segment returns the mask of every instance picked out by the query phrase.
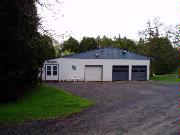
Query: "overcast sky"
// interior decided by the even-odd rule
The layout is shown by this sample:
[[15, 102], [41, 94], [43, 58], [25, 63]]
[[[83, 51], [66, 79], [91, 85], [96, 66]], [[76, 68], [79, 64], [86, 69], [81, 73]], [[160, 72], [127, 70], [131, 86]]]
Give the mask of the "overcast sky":
[[[111, 37], [118, 36], [120, 33], [121, 37], [125, 36], [132, 39], [138, 39], [138, 31], [145, 29], [146, 23], [148, 19], [151, 20], [155, 17], [160, 17], [160, 20], [167, 25], [176, 25], [180, 23], [180, 0], [61, 0], [62, 3], [60, 4], [53, 5], [53, 9], [56, 13], [55, 15], [52, 11], [45, 8], [39, 8], [39, 14], [43, 17], [42, 22], [46, 29], [52, 29], [58, 35], [65, 34], [66, 36], [70, 35], [74, 37], [79, 40], [84, 36], [97, 37], [98, 35], [102, 36], [105, 35]], [[63, 38], [57, 38], [60, 42], [64, 40]], [[67, 37], [64, 38], [67, 39]]]

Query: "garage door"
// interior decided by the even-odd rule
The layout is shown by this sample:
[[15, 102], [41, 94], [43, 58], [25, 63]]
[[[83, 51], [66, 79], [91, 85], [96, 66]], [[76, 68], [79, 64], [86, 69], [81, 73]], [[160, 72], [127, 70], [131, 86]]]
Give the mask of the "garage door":
[[132, 80], [147, 80], [147, 66], [132, 66]]
[[102, 66], [85, 66], [85, 81], [102, 81], [102, 73], [103, 69]]
[[129, 66], [113, 66], [112, 73], [112, 80], [115, 81], [129, 80]]

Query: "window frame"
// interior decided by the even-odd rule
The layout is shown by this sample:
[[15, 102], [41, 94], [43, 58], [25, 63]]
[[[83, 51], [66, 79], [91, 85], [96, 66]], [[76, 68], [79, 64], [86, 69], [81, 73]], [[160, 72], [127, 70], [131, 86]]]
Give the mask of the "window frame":
[[[55, 76], [59, 74], [57, 74], [58, 70], [58, 65], [52, 65], [53, 69], [52, 67], [52, 75]], [[56, 67], [56, 69], [53, 68]], [[56, 74], [53, 73], [56, 72]]]
[[[57, 76], [58, 77], [57, 81], [58, 79], [59, 81], [59, 64], [50, 64], [46, 63], [48, 64], [44, 64], [45, 70], [45, 80], [47, 80], [47, 77], [52, 77], [55, 76], [53, 77]], [[50, 65], [52, 70], [51, 71], [51, 75], [47, 75], [47, 69], [48, 65], [49, 67]], [[57, 66], [57, 70], [55, 71], [57, 71], [57, 75], [53, 75], [53, 66]], [[49, 69], [48, 71], [50, 71]], [[48, 80], [49, 80], [49, 79], [48, 78]]]
[[[51, 76], [51, 69], [51, 65], [47, 65], [46, 67], [47, 69], [46, 70], [46, 74], [47, 76]], [[50, 67], [50, 69], [47, 68]], [[49, 72], [50, 74], [48, 74]]]

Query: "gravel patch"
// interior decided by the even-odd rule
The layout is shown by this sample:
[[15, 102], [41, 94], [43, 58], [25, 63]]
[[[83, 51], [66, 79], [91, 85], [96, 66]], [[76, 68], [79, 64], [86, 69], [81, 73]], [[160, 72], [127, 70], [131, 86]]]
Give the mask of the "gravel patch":
[[10, 135], [8, 134], [16, 135], [178, 135], [178, 126], [177, 122], [179, 111], [177, 107], [178, 95], [178, 84], [162, 83], [158, 83], [151, 81], [136, 81], [128, 82], [124, 82], [80, 82], [74, 83], [70, 82], [62, 83], [48, 83], [46, 84], [61, 88], [76, 95], [84, 97], [95, 101], [97, 103], [91, 107], [80, 113], [61, 119], [48, 120], [34, 121], [23, 123], [11, 126], [0, 126], [0, 135]]

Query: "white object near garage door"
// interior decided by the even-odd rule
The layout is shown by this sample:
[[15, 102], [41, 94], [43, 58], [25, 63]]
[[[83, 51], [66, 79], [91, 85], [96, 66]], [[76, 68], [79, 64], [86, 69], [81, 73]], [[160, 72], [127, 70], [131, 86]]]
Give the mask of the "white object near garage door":
[[102, 81], [102, 74], [103, 70], [102, 66], [85, 66], [85, 81]]

